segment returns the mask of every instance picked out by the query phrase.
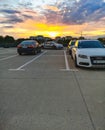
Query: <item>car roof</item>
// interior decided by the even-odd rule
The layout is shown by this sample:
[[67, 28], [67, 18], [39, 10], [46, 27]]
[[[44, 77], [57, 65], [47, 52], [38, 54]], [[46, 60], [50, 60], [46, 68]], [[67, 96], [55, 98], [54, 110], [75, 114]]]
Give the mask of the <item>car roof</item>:
[[99, 40], [91, 39], [93, 40], [88, 40], [84, 39], [86, 40], [78, 40], [79, 42], [90, 41], [97, 41]]
[[23, 40], [26, 42], [35, 42], [35, 40]]

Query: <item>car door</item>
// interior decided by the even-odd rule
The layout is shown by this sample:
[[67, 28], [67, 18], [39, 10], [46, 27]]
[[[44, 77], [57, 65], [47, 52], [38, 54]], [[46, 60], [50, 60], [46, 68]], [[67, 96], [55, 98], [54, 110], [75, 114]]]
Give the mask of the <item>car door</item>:
[[51, 48], [51, 46], [50, 42], [46, 42], [48, 43], [45, 43], [45, 48]]

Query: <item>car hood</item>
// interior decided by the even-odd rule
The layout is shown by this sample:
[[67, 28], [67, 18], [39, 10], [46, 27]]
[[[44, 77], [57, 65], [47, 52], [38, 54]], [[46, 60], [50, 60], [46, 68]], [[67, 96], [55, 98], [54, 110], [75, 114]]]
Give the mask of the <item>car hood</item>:
[[89, 56], [101, 56], [99, 55], [104, 56], [105, 56], [105, 48], [88, 48], [84, 49], [78, 49], [77, 53], [78, 51], [78, 54], [81, 54]]

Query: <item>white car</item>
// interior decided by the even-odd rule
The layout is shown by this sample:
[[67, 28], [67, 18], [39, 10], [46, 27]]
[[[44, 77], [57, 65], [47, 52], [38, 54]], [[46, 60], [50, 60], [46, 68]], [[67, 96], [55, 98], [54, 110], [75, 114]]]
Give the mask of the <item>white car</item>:
[[75, 62], [75, 66], [78, 67], [76, 66], [89, 67], [100, 67], [104, 68], [103, 67], [105, 68], [105, 48], [104, 46], [100, 41], [96, 40], [77, 40], [73, 48], [72, 47], [72, 52], [71, 56]]

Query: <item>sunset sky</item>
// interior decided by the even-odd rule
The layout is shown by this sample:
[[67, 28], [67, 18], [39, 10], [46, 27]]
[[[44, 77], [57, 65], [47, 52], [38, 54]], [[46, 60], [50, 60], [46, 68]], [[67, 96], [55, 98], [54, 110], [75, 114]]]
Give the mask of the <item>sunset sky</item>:
[[25, 37], [40, 35], [52, 37], [59, 36], [68, 36], [79, 37], [82, 31], [83, 36], [92, 38], [105, 36], [105, 0], [0, 0], [0, 35], [4, 36], [6, 35], [10, 35], [16, 38], [27, 38]]

